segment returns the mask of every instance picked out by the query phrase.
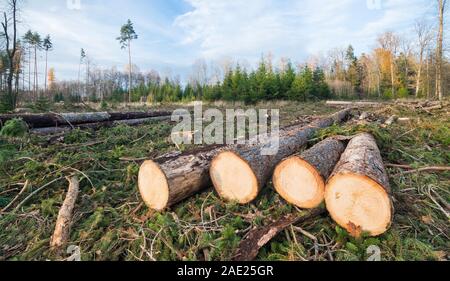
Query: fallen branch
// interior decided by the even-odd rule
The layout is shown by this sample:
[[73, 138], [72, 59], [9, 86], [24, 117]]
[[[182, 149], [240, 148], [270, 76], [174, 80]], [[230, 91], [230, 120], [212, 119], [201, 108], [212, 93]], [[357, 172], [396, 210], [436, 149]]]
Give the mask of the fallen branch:
[[27, 180], [24, 185], [23, 187], [14, 199], [5, 207], [0, 211], [0, 213], [3, 213], [7, 211], [19, 198], [27, 189], [29, 185], [29, 181]]
[[18, 204], [14, 210], [14, 212], [16, 212], [29, 200], [35, 195], [37, 194], [52, 184], [64, 178], [62, 177], [55, 179], [39, 188], [26, 197], [23, 201]]
[[56, 224], [55, 230], [51, 238], [50, 245], [53, 250], [60, 250], [68, 241], [70, 237], [70, 230], [73, 212], [75, 205], [79, 192], [79, 183], [78, 178], [74, 176], [75, 177], [67, 178], [69, 182], [69, 186], [66, 198], [59, 212], [58, 217]]
[[251, 230], [247, 236], [240, 244], [232, 261], [252, 261], [256, 258], [258, 254], [260, 249], [266, 245], [281, 232], [290, 226], [296, 224], [304, 223], [308, 221], [312, 220], [320, 216], [325, 213], [325, 209], [315, 209], [304, 213], [300, 215], [296, 214], [292, 214], [288, 215], [273, 223], [267, 226]]
[[433, 166], [418, 168], [416, 169], [408, 165], [392, 164], [387, 164], [386, 167], [389, 167], [403, 169], [408, 170], [410, 171], [405, 171], [400, 174], [410, 174], [424, 172], [445, 172], [450, 171], [450, 166]]

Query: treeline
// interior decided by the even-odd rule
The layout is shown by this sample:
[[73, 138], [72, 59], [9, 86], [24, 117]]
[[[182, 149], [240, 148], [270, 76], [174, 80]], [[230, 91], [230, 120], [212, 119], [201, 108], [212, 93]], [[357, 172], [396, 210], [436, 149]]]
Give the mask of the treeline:
[[[255, 67], [236, 62], [208, 63], [203, 60], [196, 61], [193, 66], [191, 77], [182, 83], [179, 77], [162, 76], [156, 71], [142, 72], [132, 63], [130, 52], [128, 64], [123, 71], [116, 68], [106, 69], [95, 66], [95, 58], [88, 56], [86, 51], [82, 48], [78, 68], [78, 79], [70, 81], [57, 81], [57, 70], [48, 66], [47, 56], [53, 47], [50, 36], [43, 38], [36, 32], [29, 31], [24, 35], [19, 34], [17, 26], [21, 23], [18, 4], [18, 0], [3, 0], [7, 11], [2, 22], [0, 34], [0, 110], [14, 110], [19, 104], [38, 103], [43, 100], [57, 102], [61, 101], [78, 102], [86, 100], [104, 102], [171, 102], [200, 100], [211, 101], [215, 100], [238, 101], [253, 103], [262, 100], [280, 100], [311, 101], [331, 98], [350, 99], [377, 99], [416, 98], [443, 99], [450, 84], [450, 62], [444, 55], [444, 20], [445, 2], [438, 1], [439, 19], [438, 24], [424, 20], [416, 22], [412, 31], [404, 37], [390, 31], [379, 35], [371, 51], [357, 55], [352, 45], [341, 48], [336, 48], [324, 55], [311, 56], [305, 63], [294, 63], [287, 59], [282, 59], [274, 64], [272, 55], [263, 56], [259, 64]], [[139, 38], [132, 23], [129, 19], [121, 28], [118, 40], [122, 48], [130, 50], [131, 42]], [[45, 69], [43, 80], [39, 68], [44, 68], [43, 62], [39, 61], [39, 53], [45, 55]]]

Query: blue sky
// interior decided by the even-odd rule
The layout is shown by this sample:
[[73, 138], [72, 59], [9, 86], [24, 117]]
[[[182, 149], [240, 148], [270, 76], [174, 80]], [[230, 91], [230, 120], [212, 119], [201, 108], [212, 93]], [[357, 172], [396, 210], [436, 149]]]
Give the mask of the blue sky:
[[[164, 75], [180, 75], [182, 80], [186, 80], [196, 59], [219, 62], [226, 59], [242, 62], [243, 65], [253, 66], [263, 53], [273, 53], [275, 60], [284, 57], [290, 58], [294, 62], [302, 62], [312, 55], [323, 54], [333, 48], [353, 44], [358, 53], [366, 51], [373, 47], [376, 36], [385, 31], [394, 31], [405, 37], [410, 32], [414, 21], [433, 12], [433, 1], [426, 0], [229, 0], [38, 0], [26, 0], [23, 9], [23, 32], [29, 29], [53, 36], [54, 50], [49, 57], [49, 65], [55, 68], [57, 80], [77, 78], [80, 48], [85, 48], [96, 66], [104, 68], [115, 66], [119, 69], [123, 69], [127, 63], [127, 53], [122, 50], [115, 39], [118, 35], [120, 27], [130, 17], [140, 38], [132, 44], [134, 61], [141, 71], [156, 70]], [[79, 9], [67, 3], [78, 1], [82, 4]]]

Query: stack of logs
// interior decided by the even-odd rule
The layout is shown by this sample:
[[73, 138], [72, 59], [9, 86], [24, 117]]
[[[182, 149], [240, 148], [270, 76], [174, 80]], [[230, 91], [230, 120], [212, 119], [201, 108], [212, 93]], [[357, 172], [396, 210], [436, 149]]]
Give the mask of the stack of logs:
[[143, 201], [152, 209], [162, 211], [212, 185], [224, 200], [243, 204], [247, 204], [255, 200], [263, 188], [272, 179], [276, 191], [289, 203], [303, 209], [318, 210], [324, 201], [328, 211], [335, 222], [347, 230], [351, 235], [358, 237], [363, 233], [375, 236], [385, 233], [390, 226], [393, 215], [393, 206], [388, 178], [379, 149], [373, 136], [365, 133], [349, 138], [338, 137], [326, 139], [301, 154], [297, 154], [320, 130], [348, 120], [352, 112], [349, 108], [326, 118], [317, 120], [308, 125], [291, 126], [279, 132], [279, 148], [270, 155], [263, 155], [262, 151], [273, 139], [262, 142], [251, 140], [245, 145], [231, 145], [206, 148], [200, 151], [174, 156], [170, 156], [144, 162], [140, 168], [138, 184]]
[[167, 111], [152, 111], [148, 112], [116, 112], [112, 113], [104, 112], [80, 113], [61, 113], [31, 114], [14, 114], [0, 115], [0, 127], [10, 120], [15, 119], [21, 119], [28, 124], [31, 133], [39, 135], [49, 135], [69, 132], [74, 129], [92, 129], [96, 130], [105, 127], [110, 127], [122, 124], [133, 126], [140, 125], [152, 121], [170, 120], [172, 112]]

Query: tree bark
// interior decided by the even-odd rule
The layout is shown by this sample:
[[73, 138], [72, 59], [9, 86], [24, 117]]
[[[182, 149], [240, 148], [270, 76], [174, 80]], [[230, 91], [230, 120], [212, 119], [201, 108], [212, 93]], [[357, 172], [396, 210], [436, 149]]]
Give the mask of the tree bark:
[[445, 10], [446, 0], [438, 0], [439, 10], [439, 27], [437, 47], [436, 56], [437, 56], [436, 67], [436, 97], [440, 100], [444, 99], [443, 98], [443, 82], [442, 77], [443, 55], [443, 48], [444, 26], [444, 14]]
[[338, 162], [345, 149], [344, 142], [333, 138], [329, 138], [321, 142], [299, 155], [290, 157], [278, 164], [274, 172], [273, 181], [275, 189], [286, 201], [300, 208], [309, 209], [318, 207], [324, 201], [325, 187], [325, 182], [331, 174], [335, 166]]
[[367, 133], [363, 133], [353, 138], [341, 158], [327, 184], [325, 198], [327, 208], [333, 218], [339, 225], [347, 230], [352, 236], [359, 237], [364, 231], [373, 236], [380, 235], [387, 231], [390, 226], [393, 216], [393, 206], [391, 198], [391, 190], [388, 178], [379, 149], [373, 136]]
[[235, 201], [241, 204], [247, 204], [255, 199], [271, 177], [276, 165], [285, 158], [296, 153], [320, 130], [331, 126], [336, 123], [340, 123], [344, 121], [351, 115], [351, 109], [346, 109], [326, 118], [314, 122], [307, 126], [299, 128], [294, 128], [288, 131], [280, 133], [279, 140], [279, 148], [274, 153], [274, 155], [262, 155], [262, 150], [275, 140], [272, 138], [267, 142], [252, 143], [240, 146], [234, 149], [222, 152], [214, 158], [211, 164], [210, 174], [215, 188], [221, 197], [229, 201]]
[[59, 212], [54, 233], [52, 234], [50, 245], [53, 250], [59, 250], [66, 245], [70, 238], [70, 230], [72, 222], [72, 218], [73, 212], [75, 205], [79, 192], [79, 182], [76, 176], [71, 178], [68, 178], [69, 186], [67, 194], [64, 202]]

